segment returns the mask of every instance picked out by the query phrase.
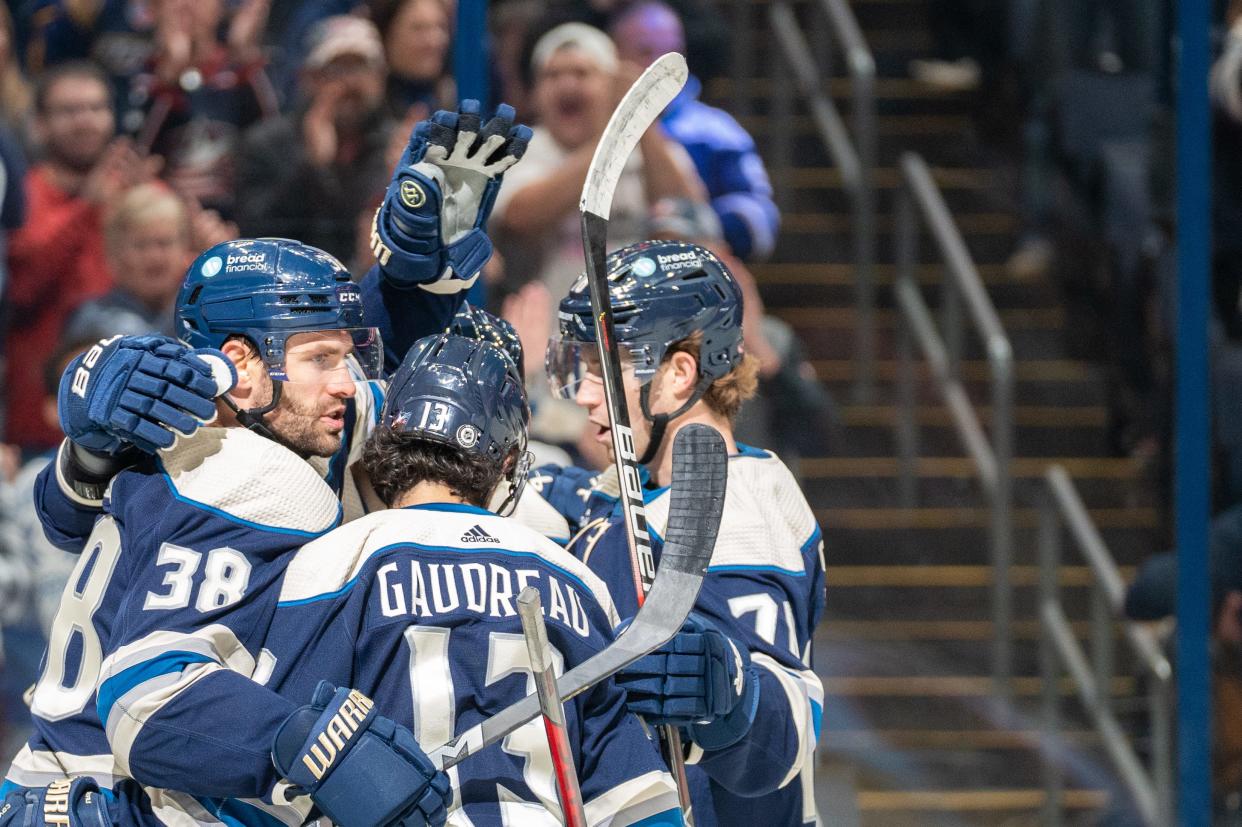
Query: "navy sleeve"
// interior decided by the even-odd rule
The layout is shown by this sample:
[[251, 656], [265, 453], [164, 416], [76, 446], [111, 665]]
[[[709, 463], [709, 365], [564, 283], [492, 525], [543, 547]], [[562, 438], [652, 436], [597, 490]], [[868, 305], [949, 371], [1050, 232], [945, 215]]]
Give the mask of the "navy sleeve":
[[[249, 798], [269, 798], [279, 778], [270, 758], [271, 742], [278, 727], [294, 710], [296, 705], [241, 674], [218, 667], [196, 681], [190, 689], [176, 693], [156, 711], [140, 720], [130, 719], [137, 732], [126, 755], [131, 775], [139, 782], [149, 786], [175, 789], [197, 796]], [[125, 703], [115, 696], [137, 688], [144, 675], [136, 669], [134, 675], [119, 674], [100, 695], [100, 715], [106, 720], [111, 709], [115, 715], [127, 715], [116, 707]]]
[[100, 507], [70, 497], [60, 485], [57, 476], [57, 461], [54, 457], [38, 474], [34, 489], [34, 501], [36, 512], [48, 541], [57, 548], [70, 553], [80, 553], [101, 511]]
[[379, 329], [385, 345], [385, 372], [390, 375], [395, 371], [414, 342], [421, 338], [447, 329], [465, 296], [464, 292], [442, 294], [420, 289], [398, 289], [384, 279], [378, 266], [373, 266], [360, 282], [364, 308], [364, 317], [369, 324]]

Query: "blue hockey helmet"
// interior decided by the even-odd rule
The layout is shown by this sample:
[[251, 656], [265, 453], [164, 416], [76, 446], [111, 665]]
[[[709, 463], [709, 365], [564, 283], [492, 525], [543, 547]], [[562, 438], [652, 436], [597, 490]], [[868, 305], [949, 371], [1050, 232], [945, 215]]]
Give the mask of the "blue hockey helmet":
[[463, 302], [448, 328], [449, 333], [491, 343], [502, 349], [516, 365], [520, 376], [524, 379], [524, 364], [522, 344], [516, 330], [511, 323], [482, 309]]
[[383, 349], [378, 330], [364, 323], [360, 290], [342, 264], [328, 253], [297, 241], [274, 238], [232, 240], [218, 244], [201, 253], [191, 265], [176, 302], [175, 319], [179, 337], [192, 347], [220, 348], [228, 338], [239, 335], [249, 338], [275, 380], [290, 381], [285, 360], [289, 339], [295, 335], [323, 331], [347, 331], [352, 339], [351, 370], [357, 379], [381, 378]]
[[486, 457], [495, 463], [509, 484], [509, 493], [497, 511], [504, 514], [516, 504], [530, 467], [531, 456], [527, 451], [527, 426], [530, 416], [523, 382], [511, 357], [491, 342], [445, 333], [418, 339], [389, 382], [380, 426], [452, 447], [467, 454]]
[[[696, 333], [702, 334], [698, 370], [704, 386], [729, 373], [742, 357], [742, 294], [734, 277], [716, 255], [699, 245], [676, 241], [645, 241], [618, 250], [607, 256], [606, 267], [617, 342], [628, 357], [638, 381], [645, 384], [655, 375], [669, 346]], [[559, 336], [550, 343], [546, 365], [554, 394], [572, 399], [582, 375], [583, 356], [594, 358], [596, 336], [589, 292], [584, 275], [579, 278], [559, 306]]]
[[[669, 422], [689, 410], [706, 392], [712, 382], [725, 376], [741, 362], [743, 300], [740, 288], [725, 264], [713, 253], [699, 245], [678, 241], [644, 241], [620, 249], [607, 256], [606, 269], [617, 344], [641, 386], [640, 399], [643, 416], [653, 424], [650, 441], [640, 462], [649, 462], [657, 451]], [[598, 362], [593, 313], [585, 274], [577, 280], [558, 308], [559, 336], [550, 341], [545, 363], [553, 395], [572, 400], [590, 365]], [[701, 334], [698, 362], [698, 383], [690, 399], [676, 412], [653, 414], [649, 406], [649, 382], [656, 374], [669, 347], [696, 334]]]

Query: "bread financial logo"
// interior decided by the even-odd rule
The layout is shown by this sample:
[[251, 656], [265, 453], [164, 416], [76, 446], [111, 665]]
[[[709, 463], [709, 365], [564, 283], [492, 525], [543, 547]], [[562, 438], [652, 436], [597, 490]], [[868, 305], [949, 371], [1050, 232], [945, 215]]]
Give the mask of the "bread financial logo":
[[400, 196], [403, 203], [408, 207], [412, 209], [419, 209], [426, 201], [426, 196], [423, 190], [417, 182], [408, 179], [401, 182], [400, 187]]
[[218, 274], [223, 269], [223, 260], [218, 256], [213, 256], [205, 261], [201, 267], [201, 273], [204, 277], [209, 278]]

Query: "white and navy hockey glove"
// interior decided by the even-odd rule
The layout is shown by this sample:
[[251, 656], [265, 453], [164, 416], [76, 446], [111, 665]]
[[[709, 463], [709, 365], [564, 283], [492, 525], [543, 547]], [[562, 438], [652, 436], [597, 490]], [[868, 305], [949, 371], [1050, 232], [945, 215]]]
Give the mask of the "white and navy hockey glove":
[[70, 363], [62, 377], [58, 395], [58, 414], [63, 431], [75, 444], [98, 454], [116, 454], [132, 445], [147, 454], [174, 445], [177, 434], [188, 435], [216, 416], [215, 397], [231, 388], [237, 379], [236, 370], [221, 351], [210, 349], [194, 350], [168, 336], [117, 336], [99, 341]]
[[120, 822], [109, 811], [107, 802], [93, 779], [81, 777], [70, 780], [66, 778], [40, 788], [25, 788], [12, 791], [0, 802], [0, 827], [109, 827]]
[[639, 659], [616, 675], [616, 683], [626, 691], [628, 710], [643, 717], [649, 724], [681, 726], [689, 738], [705, 750], [720, 749], [737, 743], [749, 731], [755, 715], [759, 698], [759, 683], [746, 648], [720, 632], [703, 615], [692, 613], [676, 636], [655, 651]]
[[309, 795], [321, 812], [339, 827], [437, 827], [446, 823], [446, 808], [452, 797], [448, 775], [436, 770], [409, 730], [375, 713], [372, 701], [356, 689], [337, 689], [324, 680], [318, 684], [310, 704], [297, 709], [281, 725], [273, 741], [272, 756], [275, 767], [292, 786], [288, 796]]
[[525, 125], [514, 125], [515, 110], [507, 104], [499, 104], [493, 117], [483, 126], [478, 100], [463, 100], [457, 113], [442, 110], [416, 125], [375, 218], [371, 239], [372, 249], [386, 279], [396, 287], [411, 288], [419, 286], [437, 293], [453, 293], [469, 288], [492, 253], [492, 244], [484, 229], [501, 182], [502, 173], [522, 158], [533, 132]]

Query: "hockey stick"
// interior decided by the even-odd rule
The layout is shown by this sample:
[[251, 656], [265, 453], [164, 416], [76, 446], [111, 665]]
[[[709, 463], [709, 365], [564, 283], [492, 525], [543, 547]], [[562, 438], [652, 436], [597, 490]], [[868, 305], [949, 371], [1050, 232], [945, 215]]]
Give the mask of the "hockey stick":
[[[673, 448], [673, 489], [660, 571], [647, 601], [628, 626], [612, 644], [562, 676], [557, 687], [562, 702], [567, 701], [667, 642], [679, 631], [694, 604], [714, 547], [723, 509], [727, 471], [727, 452], [721, 435], [705, 425], [690, 425], [677, 432]], [[427, 753], [436, 768], [446, 769], [497, 741], [536, 717], [541, 710], [536, 696], [531, 694]]]
[[530, 660], [531, 668], [545, 728], [565, 827], [586, 827], [586, 818], [572, 750], [569, 743], [563, 706], [559, 697], [539, 592], [533, 587], [528, 586], [521, 592], [516, 601]]
[[[652, 63], [629, 89], [614, 112], [597, 145], [584, 186], [580, 208], [587, 277], [615, 459], [621, 483], [624, 519], [639, 607], [643, 605], [656, 571], [647, 526], [639, 467], [622, 384], [622, 368], [616, 343], [606, 268], [606, 241], [609, 215], [615, 187], [627, 161], [643, 135], [684, 86], [689, 72], [683, 56], [669, 52]], [[660, 727], [666, 758], [676, 780], [681, 804], [687, 823], [692, 823], [690, 797], [679, 730], [672, 726]]]

